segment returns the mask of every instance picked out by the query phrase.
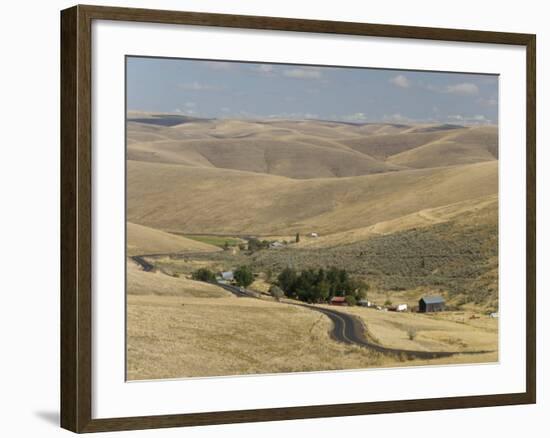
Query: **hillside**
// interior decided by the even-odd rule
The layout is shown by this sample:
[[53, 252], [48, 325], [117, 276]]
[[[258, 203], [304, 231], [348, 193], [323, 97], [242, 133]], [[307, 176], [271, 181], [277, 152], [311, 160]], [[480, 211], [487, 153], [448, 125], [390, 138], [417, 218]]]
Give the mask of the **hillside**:
[[127, 222], [126, 228], [127, 232], [127, 255], [157, 254], [174, 253], [186, 251], [197, 252], [203, 252], [218, 251], [222, 249], [215, 246], [168, 233], [145, 226]]
[[363, 175], [400, 170], [402, 166], [377, 160], [367, 155], [321, 139], [293, 135], [289, 138], [245, 138], [237, 139], [233, 138], [190, 140], [168, 140], [130, 144], [128, 150], [128, 159], [133, 160], [177, 164], [181, 164], [189, 166], [221, 168], [284, 176], [301, 179]]
[[387, 161], [393, 164], [415, 168], [424, 168], [474, 163], [486, 161], [496, 160], [497, 154], [498, 138], [496, 128], [492, 127], [483, 127], [481, 128], [473, 128], [445, 136], [439, 139], [415, 148], [409, 149], [400, 153], [390, 156]]
[[468, 127], [456, 125], [436, 125], [360, 124], [314, 120], [236, 120], [200, 119], [177, 115], [135, 114], [128, 119], [128, 158], [132, 160], [182, 164], [190, 166], [204, 166], [265, 173], [295, 178], [344, 177], [400, 170], [472, 163], [493, 160], [497, 155], [498, 134], [496, 126]]
[[[221, 270], [250, 263], [259, 273], [276, 273], [290, 264], [298, 269], [337, 266], [363, 278], [371, 285], [374, 296], [402, 296], [414, 303], [424, 293], [444, 293], [452, 306], [467, 303], [489, 310], [498, 308], [498, 130], [496, 126], [466, 126], [443, 124], [350, 123], [318, 120], [268, 120], [203, 119], [171, 114], [136, 113], [129, 115], [127, 153], [127, 194], [128, 254], [152, 253], [197, 252], [192, 261], [169, 259], [155, 261], [168, 272], [187, 275], [199, 265]], [[301, 242], [276, 250], [224, 252], [217, 247], [180, 236], [187, 234], [201, 235], [206, 240], [252, 236], [292, 241], [296, 232], [302, 234]], [[170, 287], [184, 287], [176, 278], [167, 276]], [[310, 232], [319, 233], [319, 238], [307, 238]]]
[[262, 251], [252, 257], [257, 269], [278, 272], [291, 263], [297, 270], [335, 266], [349, 271], [366, 279], [373, 289], [388, 292], [418, 289], [446, 293], [454, 305], [470, 302], [494, 309], [498, 308], [498, 202], [494, 199], [479, 203], [477, 208], [466, 209], [449, 216], [444, 221], [385, 234], [364, 235], [349, 243], [340, 242], [336, 245], [322, 248], [285, 249], [277, 251]]
[[126, 267], [126, 277], [127, 293], [130, 295], [146, 295], [211, 298], [233, 297], [232, 294], [216, 286], [207, 283], [195, 281], [184, 278], [178, 278], [170, 276], [160, 272], [144, 272], [136, 263], [127, 258]]
[[127, 170], [128, 191], [127, 198], [127, 213], [129, 221], [158, 229], [183, 233], [283, 234], [314, 231], [324, 234], [339, 232], [372, 225], [419, 211], [479, 197], [497, 194], [498, 183], [498, 162], [494, 161], [461, 166], [402, 171], [373, 175], [338, 178], [326, 178], [299, 180], [270, 175], [214, 168], [193, 167], [145, 162], [128, 161]]
[[487, 207], [498, 209], [498, 195], [489, 195], [434, 208], [424, 209], [391, 220], [383, 221], [367, 227], [358, 228], [347, 231], [325, 235], [315, 238], [304, 237], [295, 247], [300, 249], [309, 248], [325, 248], [343, 245], [367, 239], [374, 236], [394, 233], [400, 231], [429, 226], [449, 221], [458, 217], [466, 213], [476, 212]]

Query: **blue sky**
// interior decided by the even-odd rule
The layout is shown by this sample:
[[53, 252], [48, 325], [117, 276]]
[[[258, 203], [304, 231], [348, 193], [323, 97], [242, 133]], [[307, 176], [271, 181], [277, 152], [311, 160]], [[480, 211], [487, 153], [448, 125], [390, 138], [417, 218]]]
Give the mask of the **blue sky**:
[[498, 76], [491, 75], [336, 67], [311, 66], [153, 58], [127, 57], [127, 110], [176, 113], [207, 118], [306, 118], [355, 122], [381, 122], [404, 123], [411, 122], [471, 124], [498, 123]]

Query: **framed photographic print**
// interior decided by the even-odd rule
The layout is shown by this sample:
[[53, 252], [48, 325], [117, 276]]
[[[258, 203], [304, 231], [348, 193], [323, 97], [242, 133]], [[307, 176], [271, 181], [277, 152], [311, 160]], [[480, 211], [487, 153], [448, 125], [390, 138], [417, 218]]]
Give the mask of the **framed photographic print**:
[[535, 35], [525, 34], [87, 6], [76, 6], [61, 12], [62, 181], [61, 426], [76, 433], [535, 403]]

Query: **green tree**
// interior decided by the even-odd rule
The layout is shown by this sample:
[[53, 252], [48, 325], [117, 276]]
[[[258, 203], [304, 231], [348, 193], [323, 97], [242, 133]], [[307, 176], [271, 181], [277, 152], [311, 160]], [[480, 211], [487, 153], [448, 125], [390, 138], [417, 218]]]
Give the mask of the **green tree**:
[[346, 295], [345, 298], [345, 300], [349, 307], [350, 306], [355, 306], [357, 302], [356, 298], [352, 295]]
[[325, 281], [321, 281], [316, 285], [315, 290], [315, 301], [318, 302], [326, 302], [330, 295], [330, 289], [329, 284]]
[[194, 280], [211, 283], [215, 283], [216, 281], [216, 277], [214, 273], [208, 269], [206, 268], [200, 268], [192, 273], [192, 277]]
[[286, 295], [290, 297], [294, 296], [294, 287], [296, 282], [297, 276], [296, 271], [288, 266], [278, 275], [277, 280], [279, 287], [284, 291]]
[[243, 287], [248, 287], [254, 280], [254, 276], [252, 272], [249, 267], [245, 266], [240, 266], [234, 273], [234, 278], [237, 285]]

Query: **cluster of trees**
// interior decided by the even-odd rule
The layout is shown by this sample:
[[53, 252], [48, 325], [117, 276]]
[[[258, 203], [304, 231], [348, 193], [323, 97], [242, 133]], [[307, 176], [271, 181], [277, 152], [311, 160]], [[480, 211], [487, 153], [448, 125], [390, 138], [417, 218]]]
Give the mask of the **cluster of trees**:
[[256, 238], [251, 238], [249, 239], [248, 240], [248, 250], [254, 252], [254, 251], [258, 251], [262, 249], [266, 249], [269, 248], [270, 242], [266, 240], [260, 240]]
[[287, 297], [293, 298], [312, 303], [326, 302], [335, 296], [344, 296], [349, 305], [354, 305], [359, 299], [365, 299], [368, 286], [364, 281], [351, 277], [345, 269], [340, 269], [332, 267], [327, 270], [321, 268], [317, 270], [313, 269], [304, 270], [299, 273], [293, 268], [287, 267], [278, 275], [277, 280], [278, 285]]
[[[239, 286], [244, 287], [248, 287], [254, 280], [254, 275], [251, 269], [247, 266], [241, 266], [233, 272], [233, 276], [235, 283]], [[194, 280], [211, 283], [216, 283], [216, 274], [207, 268], [200, 268], [192, 273], [192, 279]]]
[[216, 277], [215, 273], [206, 268], [200, 268], [192, 273], [192, 279], [194, 280], [211, 283], [216, 283]]

